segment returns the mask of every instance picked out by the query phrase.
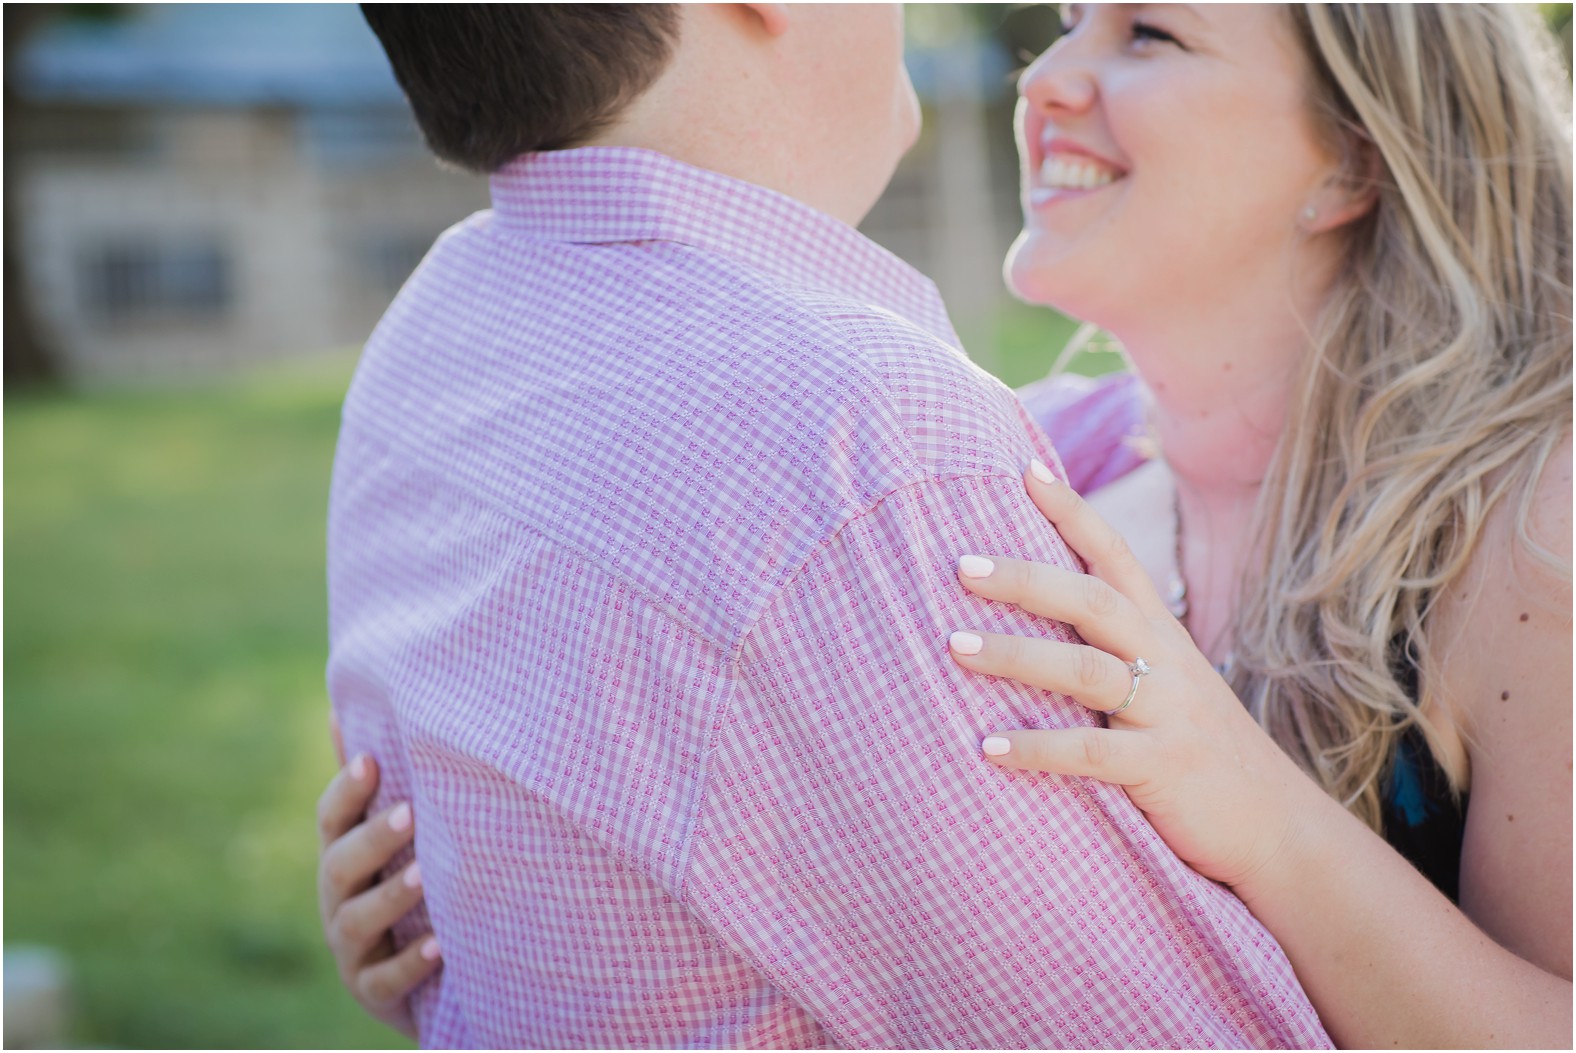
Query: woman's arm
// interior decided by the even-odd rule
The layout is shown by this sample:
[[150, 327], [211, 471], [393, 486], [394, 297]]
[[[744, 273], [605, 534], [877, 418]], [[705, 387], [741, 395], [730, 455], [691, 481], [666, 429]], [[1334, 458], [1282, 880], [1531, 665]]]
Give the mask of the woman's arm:
[[[1131, 706], [1106, 729], [1000, 733], [984, 744], [997, 763], [1121, 782], [1179, 856], [1206, 875], [1231, 885], [1284, 947], [1330, 1033], [1342, 1046], [1569, 1046], [1572, 1038], [1568, 950], [1560, 976], [1497, 945], [1389, 846], [1299, 772], [1245, 711], [1165, 608], [1121, 539], [1066, 487], [1030, 478], [1030, 494], [1072, 547], [1088, 560], [1093, 578], [1063, 575], [1016, 561], [993, 559], [990, 573], [971, 560], [960, 569], [960, 579], [971, 591], [1076, 625], [1089, 647], [972, 633], [953, 649], [961, 665], [1072, 695], [1090, 708], [1109, 711], [1124, 701], [1133, 681], [1126, 662], [1142, 655], [1152, 666]], [[1570, 929], [1569, 768], [1561, 778], [1509, 802], [1502, 789], [1488, 799], [1539, 829], [1564, 822], [1564, 857], [1555, 848], [1511, 861], [1512, 877], [1542, 889], [1563, 884], [1564, 895], [1531, 907], [1547, 925]], [[1565, 717], [1552, 723], [1549, 736], [1570, 756], [1570, 636], [1529, 642], [1553, 667], [1524, 689], [1548, 700], [1538, 710], [1546, 717], [1562, 701]], [[1539, 730], [1524, 726], [1519, 738], [1523, 751]], [[1485, 809], [1474, 785], [1473, 813]], [[1499, 656], [1484, 651], [1481, 661], [1498, 664]]]
[[[1536, 561], [1515, 538], [1516, 507], [1503, 503], [1490, 518], [1469, 568], [1444, 596], [1430, 619], [1429, 634], [1441, 656], [1438, 685], [1424, 685], [1460, 727], [1471, 764], [1471, 798], [1462, 857], [1461, 910], [1453, 908], [1385, 844], [1344, 812], [1325, 805], [1305, 840], [1238, 892], [1286, 947], [1316, 1006], [1340, 1005], [1325, 1022], [1342, 1043], [1568, 1047], [1571, 1043], [1572, 810], [1571, 588], [1569, 578]], [[1568, 558], [1570, 549], [1570, 445], [1540, 479], [1529, 525], [1533, 540]], [[1395, 977], [1422, 989], [1406, 998]], [[1332, 915], [1350, 920], [1339, 928], [1327, 924]]]
[[[1471, 565], [1430, 616], [1430, 637], [1444, 661], [1436, 693], [1461, 728], [1471, 767], [1471, 799], [1462, 858], [1460, 900], [1462, 909], [1497, 942], [1530, 961], [1570, 980], [1572, 957], [1572, 697], [1572, 590], [1569, 576], [1535, 558], [1516, 536], [1516, 507], [1506, 505], [1491, 518]], [[1570, 561], [1572, 537], [1572, 452], [1569, 438], [1540, 475], [1527, 525], [1531, 541]]]

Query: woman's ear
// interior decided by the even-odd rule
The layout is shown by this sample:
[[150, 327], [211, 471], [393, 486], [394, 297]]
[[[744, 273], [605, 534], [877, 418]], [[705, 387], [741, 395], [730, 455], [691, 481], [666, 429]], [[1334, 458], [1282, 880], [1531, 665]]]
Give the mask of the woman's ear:
[[1377, 206], [1384, 168], [1377, 146], [1366, 135], [1352, 134], [1347, 145], [1345, 163], [1315, 191], [1298, 217], [1298, 227], [1308, 234], [1324, 233], [1335, 230], [1369, 214]]

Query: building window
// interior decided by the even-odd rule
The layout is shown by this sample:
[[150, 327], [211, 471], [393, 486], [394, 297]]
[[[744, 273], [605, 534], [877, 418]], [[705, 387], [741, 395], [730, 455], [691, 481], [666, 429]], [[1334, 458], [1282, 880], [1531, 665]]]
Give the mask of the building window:
[[232, 279], [229, 259], [217, 243], [204, 241], [178, 243], [130, 240], [101, 244], [88, 251], [82, 259], [82, 286], [87, 309], [92, 315], [106, 321], [173, 318], [210, 319], [224, 314], [232, 300]]

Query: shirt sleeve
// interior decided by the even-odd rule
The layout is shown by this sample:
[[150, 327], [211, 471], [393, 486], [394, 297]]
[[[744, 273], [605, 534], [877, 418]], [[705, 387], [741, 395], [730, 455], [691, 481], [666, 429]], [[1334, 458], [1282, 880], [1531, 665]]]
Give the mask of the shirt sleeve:
[[1149, 459], [1143, 390], [1135, 374], [1121, 373], [1095, 378], [1060, 372], [1021, 388], [1016, 392], [1030, 417], [1055, 444], [1071, 485], [1081, 493], [1090, 493], [1138, 468]]
[[1074, 638], [1069, 630], [974, 597], [958, 586], [953, 568], [960, 553], [992, 553], [1073, 565], [1070, 553], [1029, 502], [1018, 478], [970, 477], [909, 485], [843, 527], [782, 590], [738, 656], [739, 695], [709, 766], [684, 883], [684, 899], [730, 944], [846, 1045], [885, 1047], [1311, 1047], [1329, 1043], [1279, 947], [1233, 895], [1179, 863], [1121, 791], [1090, 781], [999, 769], [980, 758], [979, 742], [992, 729], [1066, 727], [1098, 719], [1064, 698], [960, 669], [947, 654], [947, 634], [960, 627]]

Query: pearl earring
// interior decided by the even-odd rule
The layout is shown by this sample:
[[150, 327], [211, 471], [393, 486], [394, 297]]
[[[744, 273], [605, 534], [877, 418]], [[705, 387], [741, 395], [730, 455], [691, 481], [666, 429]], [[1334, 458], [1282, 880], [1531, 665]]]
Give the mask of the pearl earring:
[[1311, 223], [1315, 221], [1317, 217], [1317, 211], [1314, 206], [1310, 205], [1304, 208], [1301, 213], [1302, 220], [1306, 223]]

